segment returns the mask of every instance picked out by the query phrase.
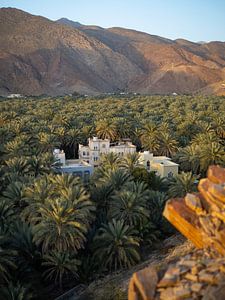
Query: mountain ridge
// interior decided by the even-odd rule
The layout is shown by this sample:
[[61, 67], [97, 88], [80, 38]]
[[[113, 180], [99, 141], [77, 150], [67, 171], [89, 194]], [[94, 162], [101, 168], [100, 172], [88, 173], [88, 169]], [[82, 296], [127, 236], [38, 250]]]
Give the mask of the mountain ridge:
[[81, 24], [64, 18], [56, 21], [52, 21], [44, 17], [32, 15], [23, 11], [11, 8], [0, 8], [0, 94], [5, 95], [12, 93], [19, 93], [29, 95], [47, 94], [52, 95], [61, 95], [76, 92], [87, 94], [96, 94], [122, 91], [129, 92], [137, 92], [142, 94], [195, 93], [199, 91], [205, 93], [214, 93], [214, 87], [219, 87], [221, 95], [224, 89], [222, 85], [225, 79], [225, 42], [213, 42], [200, 44], [181, 39], [173, 40], [130, 29], [115, 27], [106, 29], [98, 26]]

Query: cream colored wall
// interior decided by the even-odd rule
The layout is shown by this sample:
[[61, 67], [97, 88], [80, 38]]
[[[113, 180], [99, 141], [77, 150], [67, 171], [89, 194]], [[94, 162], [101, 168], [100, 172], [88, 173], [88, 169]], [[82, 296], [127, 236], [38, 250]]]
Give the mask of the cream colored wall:
[[171, 171], [174, 177], [175, 176], [178, 174], [178, 165], [163, 165], [159, 163], [156, 163], [152, 162], [150, 167], [150, 171], [155, 171], [157, 172], [159, 176], [164, 177], [168, 177], [168, 175]]
[[147, 151], [139, 153], [139, 162], [145, 166], [146, 167], [147, 167], [147, 163], [149, 160], [150, 164], [152, 160], [153, 162], [153, 154]]
[[109, 148], [109, 152], [112, 152], [118, 154], [120, 153], [122, 155], [121, 153], [123, 153], [123, 156], [129, 154], [134, 153], [136, 152], [136, 148], [127, 146], [128, 145], [125, 145], [117, 147], [115, 145], [115, 147], [113, 146]]
[[173, 165], [169, 166], [164, 166], [163, 169], [163, 177], [168, 177], [168, 174], [171, 172], [173, 175], [173, 177], [177, 175], [178, 173], [178, 165]]

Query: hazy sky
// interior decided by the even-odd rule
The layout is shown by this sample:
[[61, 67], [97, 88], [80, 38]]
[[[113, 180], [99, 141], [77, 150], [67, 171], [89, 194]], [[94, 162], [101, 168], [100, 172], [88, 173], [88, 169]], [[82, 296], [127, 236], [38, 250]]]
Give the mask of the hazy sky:
[[183, 38], [195, 41], [203, 41], [218, 40], [225, 41], [225, 0], [61, 0], [0, 0], [0, 7], [13, 7], [21, 9], [36, 15], [41, 15], [54, 20], [64, 17], [86, 24], [97, 25], [104, 27], [126, 27], [173, 39], [179, 38]]

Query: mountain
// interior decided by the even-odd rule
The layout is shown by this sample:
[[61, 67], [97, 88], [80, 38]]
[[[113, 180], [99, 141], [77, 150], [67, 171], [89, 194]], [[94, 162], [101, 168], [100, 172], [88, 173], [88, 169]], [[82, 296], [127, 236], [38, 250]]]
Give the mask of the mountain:
[[219, 86], [220, 94], [224, 92], [225, 68], [225, 42], [213, 42], [202, 44], [190, 42], [182, 39], [172, 40], [133, 30], [115, 27], [106, 29], [96, 26], [88, 26], [63, 18], [57, 21], [52, 21], [43, 17], [29, 14], [23, 11], [11, 8], [0, 8], [0, 95], [6, 95], [12, 93], [17, 93], [29, 95], [38, 95], [42, 94], [59, 95], [71, 93], [75, 91], [86, 94], [93, 94], [123, 91], [132, 92], [162, 94], [177, 92], [178, 93], [191, 93], [195, 92], [210, 93], [216, 92]]
[[81, 23], [72, 21], [66, 18], [62, 18], [56, 21], [58, 22], [58, 23], [71, 26], [71, 27], [78, 28], [83, 26]]

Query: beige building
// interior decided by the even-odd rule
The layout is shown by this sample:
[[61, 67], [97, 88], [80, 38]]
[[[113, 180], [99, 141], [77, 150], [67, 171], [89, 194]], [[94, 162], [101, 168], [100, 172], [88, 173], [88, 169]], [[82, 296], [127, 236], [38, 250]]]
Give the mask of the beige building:
[[[86, 178], [92, 174], [95, 166], [96, 168], [99, 164], [102, 155], [110, 153], [115, 153], [122, 157], [132, 153], [136, 153], [136, 146], [128, 141], [111, 144], [109, 139], [100, 139], [96, 137], [88, 138], [88, 145], [86, 146], [79, 144], [79, 160], [66, 160], [64, 151], [57, 149], [54, 150], [54, 155], [57, 160], [61, 163], [61, 173], [71, 173], [81, 177]], [[178, 167], [179, 165], [171, 161], [171, 159], [165, 156], [153, 156], [153, 154], [148, 151], [144, 151], [139, 153], [140, 156], [139, 161], [148, 171], [155, 171], [158, 176], [163, 177], [172, 177], [178, 174]]]
[[172, 162], [170, 158], [165, 156], [153, 156], [153, 154], [148, 151], [145, 151], [140, 153], [140, 163], [144, 165], [148, 171], [155, 171], [158, 176], [163, 177], [172, 177], [178, 174], [178, 169], [179, 165], [173, 162]]
[[129, 141], [125, 142], [119, 142], [114, 144], [110, 144], [110, 140], [108, 139], [100, 139], [96, 137], [94, 137], [88, 139], [88, 146], [85, 146], [80, 144], [79, 147], [79, 158], [94, 166], [98, 166], [99, 164], [101, 155], [103, 155], [112, 152], [117, 154], [120, 156], [125, 156], [129, 153], [135, 153], [136, 151], [136, 146], [134, 145], [130, 142]]

